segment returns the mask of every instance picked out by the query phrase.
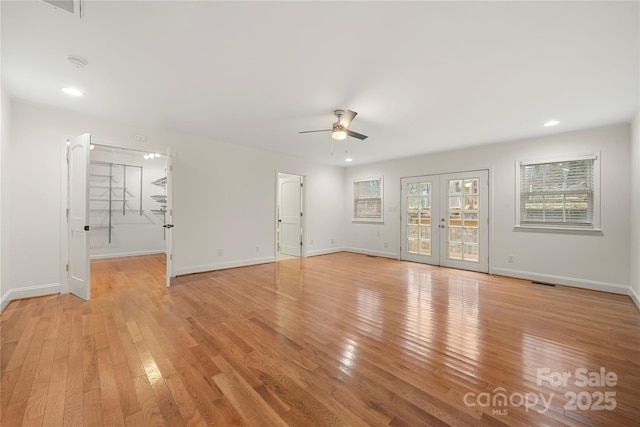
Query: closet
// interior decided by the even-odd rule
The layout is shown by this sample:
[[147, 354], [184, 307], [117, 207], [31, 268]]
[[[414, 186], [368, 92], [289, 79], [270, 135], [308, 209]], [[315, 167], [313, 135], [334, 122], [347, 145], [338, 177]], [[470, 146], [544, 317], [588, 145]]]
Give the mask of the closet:
[[89, 194], [90, 236], [89, 234], [90, 255], [91, 259], [141, 255], [166, 252], [165, 236], [166, 192], [166, 156], [143, 157], [143, 153], [96, 145], [90, 151]]

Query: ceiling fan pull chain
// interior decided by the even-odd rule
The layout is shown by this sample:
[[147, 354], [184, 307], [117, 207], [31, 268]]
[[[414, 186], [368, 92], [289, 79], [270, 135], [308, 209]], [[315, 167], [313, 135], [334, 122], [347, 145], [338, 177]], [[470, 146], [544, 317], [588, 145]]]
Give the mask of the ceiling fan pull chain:
[[331, 138], [331, 156], [333, 156], [334, 146], [334, 141], [332, 136]]

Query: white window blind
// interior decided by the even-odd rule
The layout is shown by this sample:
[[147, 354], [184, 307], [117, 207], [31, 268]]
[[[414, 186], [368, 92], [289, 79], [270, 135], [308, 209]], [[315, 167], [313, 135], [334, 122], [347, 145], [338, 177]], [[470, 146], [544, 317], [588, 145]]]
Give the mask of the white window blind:
[[354, 220], [359, 221], [382, 221], [383, 203], [383, 193], [382, 178], [354, 181]]
[[519, 172], [520, 184], [519, 217], [520, 225], [544, 225], [594, 227], [596, 192], [596, 156], [590, 156], [586, 158], [540, 163], [521, 163]]

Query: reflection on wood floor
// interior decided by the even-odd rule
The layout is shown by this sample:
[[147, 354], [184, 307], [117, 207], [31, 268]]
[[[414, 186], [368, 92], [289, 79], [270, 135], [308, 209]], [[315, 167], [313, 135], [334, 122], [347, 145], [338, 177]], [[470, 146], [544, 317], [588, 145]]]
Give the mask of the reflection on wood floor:
[[37, 425], [48, 426], [240, 425], [255, 426], [390, 425], [394, 426], [507, 425], [632, 426], [640, 419], [640, 314], [629, 297], [570, 288], [534, 285], [530, 282], [348, 253], [341, 253], [175, 278], [170, 289], [164, 288], [164, 259], [157, 255], [92, 261], [92, 301], [84, 302], [71, 295], [57, 295], [12, 302], [1, 315], [1, 426]]

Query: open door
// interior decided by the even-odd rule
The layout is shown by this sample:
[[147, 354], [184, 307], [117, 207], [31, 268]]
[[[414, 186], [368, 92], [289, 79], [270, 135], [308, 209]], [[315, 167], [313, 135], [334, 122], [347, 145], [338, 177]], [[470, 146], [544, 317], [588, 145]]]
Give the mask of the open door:
[[90, 263], [88, 247], [89, 243], [89, 188], [88, 184], [89, 174], [90, 148], [91, 134], [84, 134], [71, 140], [69, 144], [68, 158], [69, 166], [68, 219], [69, 259], [69, 292], [85, 300], [90, 300]]
[[172, 184], [173, 166], [171, 154], [169, 148], [167, 148], [167, 176], [166, 185], [167, 205], [166, 222], [164, 225], [166, 232], [166, 286], [170, 287], [171, 278], [175, 276], [173, 264], [173, 252], [172, 237], [173, 221]]

